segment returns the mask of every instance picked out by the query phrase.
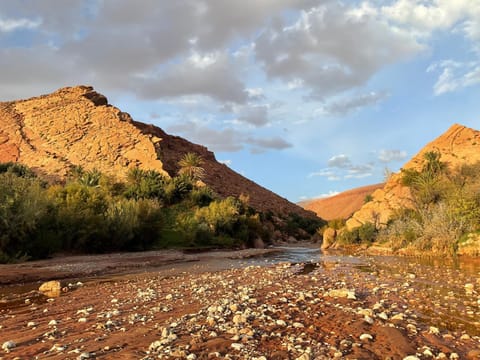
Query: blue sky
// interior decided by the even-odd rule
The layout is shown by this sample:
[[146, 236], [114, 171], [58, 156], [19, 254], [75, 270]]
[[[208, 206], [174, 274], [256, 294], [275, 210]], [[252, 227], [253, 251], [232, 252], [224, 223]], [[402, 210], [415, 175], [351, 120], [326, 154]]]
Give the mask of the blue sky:
[[136, 120], [155, 124], [168, 132], [205, 145], [234, 170], [294, 202], [307, 198], [318, 197], [383, 180], [385, 169], [396, 171], [424, 145], [458, 122], [480, 130], [480, 0], [205, 0], [160, 0], [18, 1], [0, 0], [0, 101], [40, 95], [65, 86], [89, 84], [108, 97], [112, 104], [131, 114]]

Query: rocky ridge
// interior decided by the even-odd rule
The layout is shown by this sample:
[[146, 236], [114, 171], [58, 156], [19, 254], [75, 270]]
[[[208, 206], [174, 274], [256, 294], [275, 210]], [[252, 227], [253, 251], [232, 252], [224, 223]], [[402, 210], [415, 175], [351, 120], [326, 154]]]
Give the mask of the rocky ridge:
[[[442, 135], [428, 144], [423, 148], [408, 162], [402, 168], [409, 169], [421, 170], [424, 162], [424, 154], [428, 152], [439, 152], [441, 155], [441, 161], [445, 163], [448, 167], [452, 169], [462, 164], [473, 164], [480, 161], [480, 131], [475, 130], [458, 124], [454, 124]], [[365, 204], [356, 212], [351, 217], [346, 224], [349, 230], [356, 228], [367, 222], [373, 223], [379, 226], [385, 225], [390, 218], [394, 210], [403, 207], [410, 207], [412, 204], [411, 194], [408, 187], [401, 185], [401, 173], [396, 173], [389, 178], [384, 187], [373, 192], [371, 201]]]
[[89, 86], [64, 87], [50, 94], [23, 100], [8, 102], [0, 102], [0, 162], [14, 161], [22, 163], [32, 168], [35, 172], [51, 181], [63, 181], [72, 167], [79, 165], [88, 170], [95, 168], [104, 173], [120, 178], [124, 177], [128, 169], [132, 167], [156, 170], [168, 176], [175, 176], [178, 170], [178, 162], [185, 153], [192, 152], [201, 155], [205, 161], [204, 166], [206, 173], [205, 183], [221, 196], [238, 196], [242, 194], [249, 196], [251, 205], [259, 210], [281, 213], [295, 213], [305, 216], [314, 216], [311, 213], [238, 174], [223, 164], [217, 162], [213, 153], [203, 146], [194, 144], [180, 137], [168, 135], [160, 128], [135, 121], [128, 114], [109, 104], [105, 96], [96, 92]]
[[328, 221], [336, 219], [346, 219], [352, 215], [355, 212], [360, 209], [365, 202], [366, 195], [371, 195], [376, 190], [382, 188], [386, 184], [382, 183], [381, 184], [377, 184], [365, 186], [345, 191], [339, 194], [325, 198], [307, 200], [299, 203], [304, 209], [313, 211], [320, 217]]

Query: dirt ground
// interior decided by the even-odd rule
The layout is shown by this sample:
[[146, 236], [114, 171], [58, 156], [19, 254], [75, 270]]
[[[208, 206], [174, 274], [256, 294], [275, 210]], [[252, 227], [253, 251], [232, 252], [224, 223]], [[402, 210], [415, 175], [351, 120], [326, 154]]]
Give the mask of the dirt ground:
[[[234, 267], [228, 258], [253, 256], [256, 252], [188, 254], [173, 252], [105, 255], [101, 257], [67, 258], [0, 267], [2, 282], [2, 291], [0, 306], [0, 359], [239, 359], [298, 359], [480, 359], [480, 298], [475, 277], [458, 277], [451, 286], [460, 292], [455, 301], [460, 312], [448, 321], [440, 315], [446, 308], [446, 297], [433, 285], [423, 289], [424, 278], [434, 282], [432, 274], [408, 269], [393, 276], [388, 266], [377, 263], [359, 266], [336, 261], [307, 264], [280, 263], [269, 266]], [[33, 290], [9, 294], [7, 289], [18, 289], [20, 279], [27, 281], [61, 279], [66, 291], [56, 298], [48, 298]], [[81, 283], [73, 280], [87, 275], [92, 278]], [[425, 306], [432, 309], [432, 316], [425, 317]]]

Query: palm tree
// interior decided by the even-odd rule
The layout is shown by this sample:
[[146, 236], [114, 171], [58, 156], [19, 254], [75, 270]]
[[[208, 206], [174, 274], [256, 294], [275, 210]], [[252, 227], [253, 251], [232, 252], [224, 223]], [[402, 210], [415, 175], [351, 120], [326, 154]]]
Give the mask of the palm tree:
[[179, 174], [182, 175], [186, 175], [195, 180], [201, 180], [205, 175], [205, 171], [202, 166], [204, 162], [203, 158], [199, 154], [188, 152], [190, 153], [186, 153], [178, 163], [180, 167]]

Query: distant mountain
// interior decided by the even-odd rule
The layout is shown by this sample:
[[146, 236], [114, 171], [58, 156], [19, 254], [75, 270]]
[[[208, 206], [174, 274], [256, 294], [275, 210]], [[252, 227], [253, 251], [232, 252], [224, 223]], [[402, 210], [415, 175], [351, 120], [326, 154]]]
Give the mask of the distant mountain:
[[320, 217], [326, 220], [343, 219], [347, 219], [355, 212], [360, 209], [365, 202], [368, 195], [370, 195], [377, 189], [383, 188], [384, 183], [369, 185], [349, 190], [330, 197], [306, 200], [299, 203], [303, 208], [314, 212]]
[[[475, 130], [458, 124], [455, 124], [442, 135], [428, 144], [416, 155], [408, 162], [403, 167], [403, 169], [412, 169], [421, 171], [425, 161], [424, 154], [428, 152], [438, 152], [441, 156], [441, 161], [445, 163], [448, 168], [453, 169], [463, 164], [473, 164], [480, 161], [480, 131]], [[353, 215], [347, 222], [347, 229], [352, 229], [358, 227], [367, 222], [374, 223], [378, 225], [385, 225], [391, 217], [394, 211], [399, 208], [412, 206], [412, 198], [409, 188], [401, 184], [402, 173], [393, 174], [382, 189], [377, 189], [372, 195], [372, 201], [365, 204], [357, 211]]]
[[154, 169], [168, 176], [175, 176], [179, 168], [177, 164], [184, 154], [192, 152], [203, 156], [206, 175], [204, 182], [222, 197], [230, 196], [249, 195], [250, 205], [259, 210], [280, 213], [296, 213], [303, 216], [315, 216], [309, 212], [242, 176], [216, 160], [214, 154], [205, 147], [190, 142], [180, 137], [169, 135], [158, 127], [135, 121], [128, 114], [109, 104], [105, 96], [96, 92], [89, 86], [78, 86], [59, 89], [53, 93], [29, 99], [9, 102], [0, 102], [0, 162], [10, 161], [23, 163], [45, 178], [52, 181], [62, 181], [73, 166], [79, 165], [88, 170], [95, 168], [104, 173], [123, 178], [130, 167], [138, 167], [144, 169]]

